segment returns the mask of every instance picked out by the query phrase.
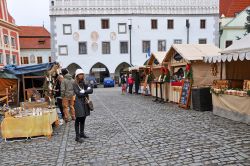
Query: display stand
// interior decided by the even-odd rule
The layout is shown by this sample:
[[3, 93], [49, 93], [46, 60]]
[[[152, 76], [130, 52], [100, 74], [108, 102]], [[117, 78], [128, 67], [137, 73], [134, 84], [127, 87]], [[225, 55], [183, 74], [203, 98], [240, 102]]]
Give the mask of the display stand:
[[183, 83], [181, 93], [179, 105], [179, 107], [186, 109], [189, 109], [190, 104], [191, 88], [192, 85], [190, 80], [186, 79], [187, 80], [183, 80]]

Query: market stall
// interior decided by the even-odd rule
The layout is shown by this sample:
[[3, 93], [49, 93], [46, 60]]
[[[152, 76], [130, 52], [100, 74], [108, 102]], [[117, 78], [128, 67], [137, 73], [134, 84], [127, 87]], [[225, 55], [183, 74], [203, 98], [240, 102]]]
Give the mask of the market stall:
[[155, 101], [159, 101], [164, 103], [164, 102], [169, 100], [168, 98], [169, 80], [169, 74], [170, 74], [168, 69], [167, 64], [163, 63], [163, 61], [166, 56], [167, 52], [154, 52], [156, 53], [152, 53], [150, 58], [148, 61], [147, 66], [150, 67], [150, 71], [147, 74], [148, 79], [150, 79], [150, 81], [148, 81], [148, 83], [150, 87], [151, 95], [156, 97]]
[[218, 56], [210, 57], [204, 57], [204, 61], [208, 63], [215, 64], [220, 63], [226, 70], [226, 72], [224, 80], [215, 80], [212, 88], [213, 108], [213, 113], [216, 115], [227, 118], [233, 120], [250, 124], [250, 74], [249, 70], [250, 62], [250, 45], [249, 47], [250, 39], [250, 34], [249, 34], [240, 40], [236, 41], [230, 46], [222, 51], [222, 55]]
[[[59, 73], [60, 66], [56, 63], [48, 63], [44, 64], [35, 65], [27, 66], [18, 66], [10, 65], [5, 67], [0, 77], [0, 81], [5, 86], [17, 87], [17, 98], [21, 97], [25, 101], [20, 104], [19, 105], [19, 101], [15, 106], [4, 105], [0, 108], [0, 112], [4, 113], [4, 118], [1, 124], [1, 134], [4, 139], [13, 138], [25, 138], [37, 136], [46, 136], [50, 137], [52, 133], [52, 124], [54, 123], [58, 124], [58, 117], [53, 96], [53, 92], [56, 77]], [[15, 79], [12, 79], [5, 77], [7, 73]], [[21, 92], [24, 92], [19, 94], [19, 87], [22, 88]], [[21, 84], [23, 86], [18, 86]]]
[[[144, 66], [137, 66], [133, 67], [130, 67], [129, 70], [133, 77], [135, 81], [134, 90], [132, 91], [136, 93], [136, 88], [138, 88], [138, 94], [148, 95], [150, 94], [149, 87], [147, 84], [148, 78], [147, 74], [149, 69], [151, 68]], [[136, 85], [137, 84], [139, 85]]]
[[192, 88], [196, 87], [197, 88], [204, 87], [212, 85], [212, 80], [221, 78], [219, 74], [221, 69], [219, 64], [213, 65], [207, 64], [203, 62], [203, 56], [207, 56], [209, 57], [219, 55], [220, 49], [213, 45], [207, 44], [175, 44], [171, 46], [171, 47], [163, 61], [163, 63], [167, 63], [171, 74], [171, 78], [169, 94], [169, 99], [171, 102], [180, 103], [181, 93], [183, 90], [183, 80], [186, 79], [190, 81]]

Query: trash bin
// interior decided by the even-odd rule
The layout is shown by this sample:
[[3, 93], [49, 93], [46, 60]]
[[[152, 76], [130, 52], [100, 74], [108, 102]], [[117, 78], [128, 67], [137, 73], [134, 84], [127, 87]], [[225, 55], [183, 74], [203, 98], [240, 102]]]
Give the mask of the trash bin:
[[210, 87], [204, 87], [202, 88], [192, 88], [192, 100], [193, 110], [200, 111], [211, 111], [213, 110], [212, 99], [212, 94], [210, 92]]

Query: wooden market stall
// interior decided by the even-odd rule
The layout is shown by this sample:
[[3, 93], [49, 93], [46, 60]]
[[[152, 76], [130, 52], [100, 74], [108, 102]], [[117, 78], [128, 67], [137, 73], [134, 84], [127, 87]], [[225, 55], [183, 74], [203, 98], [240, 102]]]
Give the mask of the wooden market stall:
[[[204, 87], [212, 85], [213, 80], [221, 78], [219, 74], [221, 69], [218, 64], [213, 65], [204, 63], [203, 56], [207, 56], [209, 57], [219, 55], [220, 49], [213, 45], [207, 44], [175, 44], [171, 46], [171, 47], [163, 61], [163, 63], [167, 63], [171, 74], [171, 81], [169, 91], [169, 101], [173, 102], [178, 103], [180, 102], [183, 83], [183, 79], [187, 79], [191, 82], [193, 89], [194, 87], [199, 88]], [[190, 103], [187, 103], [187, 107], [188, 105]]]
[[[56, 109], [54, 103], [50, 102], [46, 102], [39, 97], [44, 94], [49, 97], [52, 95], [54, 79], [58, 76], [55, 74], [60, 66], [56, 63], [48, 63], [44, 64], [35, 65], [27, 66], [6, 66], [3, 71], [0, 77], [1, 84], [5, 87], [11, 86], [12, 87], [16, 87], [17, 93], [18, 98], [23, 95], [23, 101], [19, 107], [19, 103], [14, 107], [8, 107], [0, 110], [0, 111], [4, 113], [4, 118], [1, 124], [1, 130], [2, 138], [6, 139], [13, 138], [26, 138], [38, 136], [44, 136], [51, 137], [53, 131], [52, 124], [55, 123], [58, 125], [58, 117]], [[35, 79], [38, 79], [39, 84], [35, 84]], [[24, 92], [19, 94], [19, 88], [19, 87], [23, 88], [20, 92]], [[8, 78], [4, 77], [7, 73], [9, 74]], [[21, 84], [24, 86], [19, 86]], [[40, 95], [38, 91], [40, 91]], [[28, 79], [28, 81], [25, 80]]]
[[146, 70], [150, 67], [142, 66], [135, 66], [133, 67], [129, 67], [129, 73], [132, 74], [132, 78], [133, 77], [135, 82], [133, 88], [133, 93], [144, 94], [145, 94], [145, 84], [147, 80], [146, 79]]
[[249, 46], [250, 40], [250, 34], [241, 39], [236, 41], [230, 46], [222, 51], [222, 55], [218, 56], [210, 57], [205, 57], [204, 61], [212, 64], [216, 64], [220, 63], [226, 70], [225, 78], [222, 80], [214, 80], [212, 91], [213, 92], [212, 96], [213, 100], [213, 113], [216, 115], [227, 118], [233, 120], [245, 123], [250, 124], [250, 44]]
[[147, 73], [147, 77], [151, 79], [151, 81], [148, 81], [150, 85], [149, 84], [151, 91], [151, 95], [156, 97], [156, 100], [154, 101], [160, 100], [160, 102], [164, 102], [169, 100], [168, 95], [169, 84], [167, 80], [167, 76], [169, 73], [168, 74], [167, 64], [164, 64], [163, 61], [167, 54], [167, 52], [154, 52], [156, 53], [152, 53], [150, 58], [148, 61], [147, 65], [150, 69], [151, 70]]

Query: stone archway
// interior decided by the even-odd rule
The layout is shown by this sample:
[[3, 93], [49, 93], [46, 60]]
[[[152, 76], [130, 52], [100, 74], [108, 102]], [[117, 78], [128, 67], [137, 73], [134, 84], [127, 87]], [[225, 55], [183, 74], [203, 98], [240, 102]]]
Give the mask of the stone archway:
[[67, 68], [68, 69], [70, 74], [73, 75], [74, 75], [76, 70], [78, 69], [82, 69], [79, 65], [75, 63], [71, 63]]
[[104, 78], [106, 77], [110, 77], [110, 73], [107, 67], [107, 66], [102, 63], [99, 62], [97, 63], [91, 67], [89, 74], [89, 75], [94, 76], [95, 76], [97, 83], [103, 83]]
[[123, 73], [124, 75], [124, 70], [128, 68], [129, 67], [131, 67], [131, 65], [127, 64], [129, 63], [123, 62], [121, 63], [117, 66], [117, 67], [115, 71], [115, 79], [116, 83], [120, 83], [120, 78]]

